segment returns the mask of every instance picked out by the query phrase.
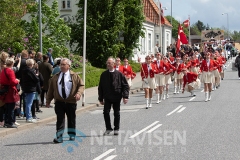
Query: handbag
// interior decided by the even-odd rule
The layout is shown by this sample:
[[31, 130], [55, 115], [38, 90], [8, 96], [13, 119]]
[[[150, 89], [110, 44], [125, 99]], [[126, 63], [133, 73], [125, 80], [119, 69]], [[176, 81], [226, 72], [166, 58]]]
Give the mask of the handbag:
[[[6, 94], [8, 92], [9, 88], [9, 86], [5, 85], [1, 85], [0, 90], [0, 94], [1, 96]], [[6, 73], [6, 71], [4, 68], [4, 72], [8, 80], [9, 80], [9, 78]]]

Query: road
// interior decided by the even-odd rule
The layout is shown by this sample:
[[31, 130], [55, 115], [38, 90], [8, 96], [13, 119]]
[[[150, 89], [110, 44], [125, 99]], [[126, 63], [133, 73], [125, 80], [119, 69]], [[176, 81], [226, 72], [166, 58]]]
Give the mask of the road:
[[153, 102], [153, 107], [149, 109], [145, 109], [145, 101], [143, 92], [139, 92], [131, 96], [128, 104], [121, 106], [121, 117], [120, 134], [117, 136], [112, 135], [108, 136], [101, 136], [105, 130], [104, 120], [101, 107], [77, 115], [78, 140], [74, 143], [67, 141], [67, 137], [63, 144], [53, 144], [52, 141], [55, 135], [55, 121], [46, 125], [37, 127], [1, 137], [0, 142], [1, 147], [0, 154], [2, 160], [18, 159], [20, 160], [24, 159], [35, 160], [42, 159], [46, 160], [55, 159], [106, 160], [139, 160], [180, 159], [201, 159], [205, 160], [220, 159], [240, 159], [240, 137], [239, 133], [240, 129], [240, 120], [239, 116], [240, 112], [239, 102], [240, 82], [237, 76], [237, 71], [232, 71], [230, 65], [225, 72], [225, 79], [221, 82], [221, 87], [212, 93], [212, 100], [208, 102], [204, 102], [204, 92], [202, 92], [202, 88], [197, 91], [195, 98], [189, 97], [189, 93], [173, 95], [173, 89], [171, 86], [170, 98], [157, 105], [155, 96]]

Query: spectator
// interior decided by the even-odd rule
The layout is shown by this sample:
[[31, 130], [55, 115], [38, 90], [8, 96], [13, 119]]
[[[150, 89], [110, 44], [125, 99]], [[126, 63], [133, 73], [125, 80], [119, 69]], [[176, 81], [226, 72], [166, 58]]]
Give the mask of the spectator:
[[98, 99], [100, 103], [100, 104], [104, 105], [104, 109], [103, 111], [106, 129], [104, 135], [109, 135], [113, 130], [111, 126], [110, 113], [111, 107], [113, 107], [114, 113], [114, 135], [118, 135], [118, 133], [120, 125], [120, 102], [123, 97], [123, 103], [126, 104], [128, 100], [129, 92], [129, 87], [126, 79], [124, 75], [120, 72], [115, 69], [114, 68], [115, 59], [109, 57], [106, 64], [108, 69], [101, 74], [98, 90], [98, 95], [99, 95]]
[[49, 86], [49, 91], [47, 94], [46, 103], [46, 107], [49, 107], [52, 100], [53, 98], [55, 101], [55, 112], [57, 116], [56, 131], [57, 129], [56, 138], [52, 141], [55, 143], [62, 143], [63, 141], [63, 133], [65, 126], [65, 114], [67, 115], [68, 123], [68, 128], [73, 130], [71, 132], [69, 131], [68, 133], [70, 137], [69, 141], [74, 141], [75, 139], [76, 134], [75, 130], [76, 126], [76, 113], [77, 101], [80, 100], [82, 94], [84, 89], [83, 81], [81, 79], [77, 74], [71, 71], [70, 70], [71, 62], [68, 58], [63, 58], [60, 64], [61, 68], [61, 72], [53, 76], [50, 81]]
[[49, 80], [51, 77], [52, 70], [53, 70], [51, 65], [48, 63], [49, 59], [50, 58], [46, 55], [43, 55], [43, 61], [40, 65], [39, 63], [39, 71], [42, 75], [44, 80], [43, 86], [41, 94], [41, 106], [45, 105], [44, 104], [44, 100], [45, 92], [47, 95], [49, 84]]
[[61, 58], [56, 58], [54, 61], [54, 67], [53, 65], [52, 75], [54, 75], [58, 73], [59, 71], [60, 73], [60, 66]]
[[42, 53], [40, 52], [38, 52], [36, 56], [35, 60], [38, 65], [42, 62]]
[[53, 67], [54, 64], [52, 54], [53, 50], [54, 49], [50, 48], [49, 47], [47, 55], [49, 58], [48, 64], [49, 62]]
[[240, 52], [239, 54], [236, 58], [235, 61], [235, 66], [238, 70], [238, 76], [240, 80]]
[[5, 126], [8, 128], [16, 128], [18, 127], [14, 124], [15, 122], [14, 111], [16, 102], [20, 100], [16, 86], [19, 82], [18, 78], [17, 80], [13, 71], [12, 68], [14, 64], [14, 59], [12, 58], [7, 58], [6, 61], [6, 68], [2, 68], [0, 84], [4, 86], [7, 85], [8, 87], [8, 93], [7, 91], [6, 95], [2, 96], [1, 99], [5, 104], [6, 111], [5, 114]]
[[31, 110], [32, 105], [35, 95], [35, 94], [37, 91], [37, 85], [39, 81], [39, 79], [34, 71], [33, 67], [34, 65], [34, 61], [33, 59], [30, 59], [26, 60], [27, 67], [22, 73], [21, 86], [24, 93], [25, 101], [25, 109], [26, 119], [28, 123], [34, 123], [37, 121], [32, 117]]

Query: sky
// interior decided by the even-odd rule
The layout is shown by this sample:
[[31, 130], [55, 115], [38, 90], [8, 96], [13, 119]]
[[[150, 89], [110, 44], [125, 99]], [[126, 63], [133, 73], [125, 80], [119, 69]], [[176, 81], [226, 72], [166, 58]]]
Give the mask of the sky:
[[[169, 15], [171, 15], [171, 1], [172, 1], [172, 16], [177, 20], [181, 22], [185, 21], [190, 15], [190, 23], [193, 24], [197, 22], [198, 20], [202, 21], [205, 25], [209, 24], [210, 27], [216, 28], [227, 29], [227, 23], [230, 31], [240, 31], [240, 0], [159, 0], [162, 3], [162, 7], [167, 7], [167, 10], [164, 10], [164, 16]], [[158, 0], [154, 0], [156, 1], [158, 5]], [[222, 16], [223, 13], [228, 13], [223, 15]]]

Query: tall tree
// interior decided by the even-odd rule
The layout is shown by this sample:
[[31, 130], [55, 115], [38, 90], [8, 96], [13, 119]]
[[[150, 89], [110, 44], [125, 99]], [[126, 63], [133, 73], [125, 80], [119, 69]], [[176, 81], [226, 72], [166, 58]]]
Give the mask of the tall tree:
[[207, 25], [207, 27], [203, 24], [203, 21], [202, 23], [199, 19], [195, 24], [200, 32], [202, 31], [208, 27], [209, 29], [209, 25]]
[[25, 35], [25, 33], [22, 27], [21, 18], [24, 13], [25, 7], [25, 2], [20, 0], [0, 0], [0, 50], [8, 50], [8, 48], [16, 52], [19, 52], [23, 47], [21, 44]]
[[[138, 37], [142, 35], [142, 28], [143, 16], [142, 5], [140, 0], [101, 0], [92, 0], [88, 1], [87, 12], [87, 46], [86, 51], [88, 60], [90, 61], [92, 65], [99, 67], [105, 67], [105, 62], [108, 56], [112, 56], [114, 57], [119, 56], [124, 57], [128, 57], [132, 54], [132, 50], [137, 44]], [[70, 25], [72, 27], [71, 44], [73, 47], [75, 43], [76, 45], [75, 52], [82, 55], [83, 33], [84, 4], [84, 0], [79, 0], [78, 6], [79, 10], [76, 19], [77, 22]]]
[[[67, 56], [69, 52], [67, 47], [66, 46], [70, 39], [71, 28], [66, 24], [62, 18], [59, 18], [58, 1], [56, 0], [53, 1], [52, 6], [47, 5], [47, 0], [42, 0], [42, 37], [43, 49], [43, 53], [46, 53], [48, 48], [53, 48], [54, 51], [53, 54], [54, 57], [59, 56]], [[32, 18], [30, 22], [26, 21], [24, 21], [24, 27], [27, 37], [24, 39], [26, 39], [25, 44], [29, 49], [39, 50], [39, 25], [38, 21], [39, 17], [38, 12], [38, 3], [34, 3], [27, 6], [28, 12], [31, 16], [31, 18]]]

